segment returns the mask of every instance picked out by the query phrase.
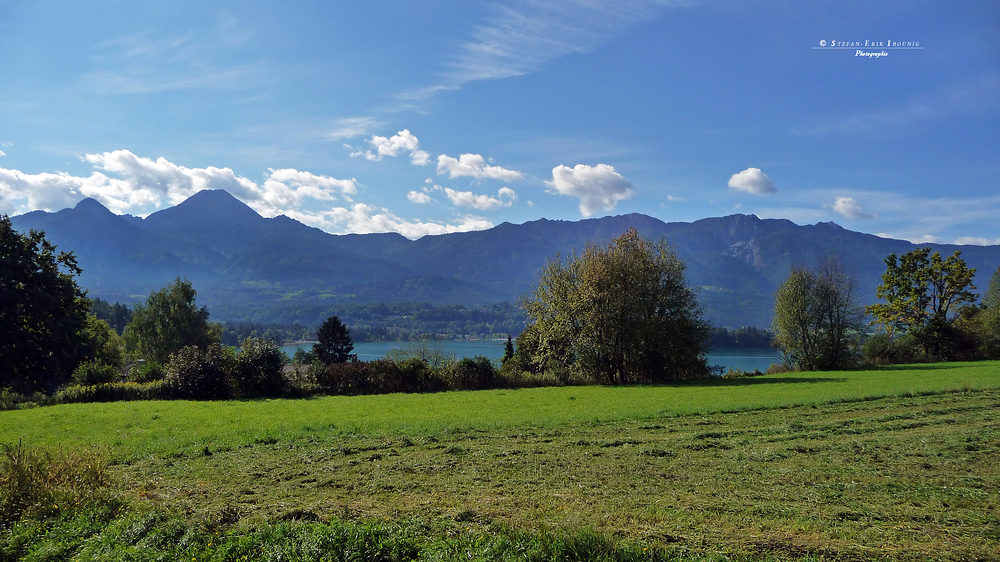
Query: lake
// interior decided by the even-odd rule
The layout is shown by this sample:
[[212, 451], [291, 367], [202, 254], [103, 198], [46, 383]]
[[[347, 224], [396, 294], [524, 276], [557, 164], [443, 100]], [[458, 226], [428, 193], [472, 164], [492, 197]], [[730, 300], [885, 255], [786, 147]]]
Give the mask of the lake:
[[[750, 371], [757, 369], [764, 371], [773, 363], [781, 362], [777, 350], [772, 348], [723, 348], [713, 350], [708, 356], [709, 365], [722, 365], [724, 370], [734, 368]], [[452, 353], [458, 358], [481, 355], [497, 361], [503, 357], [505, 340], [447, 340], [436, 342], [445, 353]], [[355, 342], [354, 351], [359, 359], [367, 361], [383, 358], [392, 349], [407, 347], [416, 342], [402, 341], [388, 341], [384, 342]], [[300, 346], [307, 351], [311, 349], [312, 343], [286, 345], [281, 348], [291, 357]]]

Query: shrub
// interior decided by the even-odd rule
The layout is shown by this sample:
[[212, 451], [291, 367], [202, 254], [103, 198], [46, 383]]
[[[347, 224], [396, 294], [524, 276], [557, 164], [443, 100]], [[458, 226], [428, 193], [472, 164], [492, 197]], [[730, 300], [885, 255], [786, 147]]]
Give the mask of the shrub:
[[746, 371], [741, 369], [735, 368], [729, 368], [727, 372], [723, 376], [723, 378], [728, 379], [733, 379], [753, 377], [762, 376], [765, 374], [758, 369], [754, 369], [754, 371]]
[[473, 358], [463, 358], [452, 365], [446, 371], [446, 380], [449, 388], [456, 390], [473, 390], [495, 388], [498, 382], [498, 373], [491, 360], [484, 356], [479, 355]]
[[73, 373], [73, 378], [79, 385], [89, 385], [104, 384], [114, 382], [121, 374], [119, 368], [115, 366], [91, 361], [87, 361], [80, 364]]
[[0, 411], [19, 409], [24, 405], [31, 405], [32, 401], [31, 398], [8, 389], [0, 390]]
[[438, 373], [425, 362], [417, 358], [412, 358], [399, 362], [383, 359], [368, 362], [358, 361], [332, 364], [321, 367], [314, 366], [310, 371], [315, 377], [317, 385], [326, 393], [351, 395], [392, 393], [397, 392], [428, 392], [444, 390], [447, 386]]
[[244, 340], [239, 353], [236, 358], [236, 366], [233, 381], [237, 391], [244, 396], [276, 396], [281, 394], [284, 390], [283, 368], [286, 362], [287, 357], [278, 345], [271, 340], [249, 337]]
[[165, 370], [162, 364], [155, 361], [140, 361], [133, 366], [129, 371], [127, 377], [130, 381], [138, 383], [146, 383], [158, 380], [162, 380], [165, 376]]
[[868, 338], [862, 346], [862, 356], [865, 363], [874, 366], [916, 362], [921, 356], [918, 340], [912, 335], [906, 334], [893, 338], [886, 334], [878, 334]]
[[118, 382], [85, 386], [77, 385], [66, 387], [45, 401], [45, 403], [59, 404], [148, 400], [158, 400], [171, 398], [172, 393], [168, 381], [160, 380], [147, 383], [125, 382]]
[[201, 400], [219, 399], [226, 398], [229, 393], [228, 379], [234, 374], [236, 367], [236, 359], [232, 348], [224, 347], [219, 344], [212, 344], [203, 350], [193, 346], [185, 347], [172, 355], [166, 369], [166, 380], [174, 397]]

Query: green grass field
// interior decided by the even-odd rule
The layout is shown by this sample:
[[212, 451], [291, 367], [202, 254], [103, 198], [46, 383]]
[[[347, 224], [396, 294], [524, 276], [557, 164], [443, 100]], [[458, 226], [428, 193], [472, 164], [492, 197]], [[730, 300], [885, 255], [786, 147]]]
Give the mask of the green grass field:
[[[1000, 361], [916, 366], [864, 372], [802, 373], [706, 383], [635, 387], [581, 387], [246, 402], [163, 402], [67, 405], [0, 413], [0, 442], [55, 447], [99, 446], [110, 452], [118, 492], [129, 508], [104, 517], [78, 515], [15, 530], [7, 544], [28, 544], [16, 553], [56, 552], [93, 559], [319, 559], [305, 545], [334, 537], [383, 537], [393, 559], [571, 559], [572, 551], [615, 559], [1000, 559]], [[54, 537], [91, 536], [76, 541]]]
[[615, 387], [592, 386], [349, 397], [325, 397], [302, 400], [279, 400], [204, 402], [170, 401], [63, 405], [0, 413], [0, 443], [22, 441], [27, 445], [48, 446], [96, 445], [110, 447], [115, 460], [156, 456], [165, 457], [193, 454], [208, 446], [214, 450], [229, 450], [259, 443], [304, 439], [328, 439], [354, 435], [385, 436], [410, 435], [420, 436], [470, 430], [494, 431], [519, 426], [549, 428], [568, 423], [648, 419], [700, 413], [730, 412], [800, 405], [811, 405], [879, 397], [1000, 388], [1000, 361], [969, 363], [951, 363], [888, 368], [876, 371], [793, 373], [745, 379], [721, 380], [672, 385]]

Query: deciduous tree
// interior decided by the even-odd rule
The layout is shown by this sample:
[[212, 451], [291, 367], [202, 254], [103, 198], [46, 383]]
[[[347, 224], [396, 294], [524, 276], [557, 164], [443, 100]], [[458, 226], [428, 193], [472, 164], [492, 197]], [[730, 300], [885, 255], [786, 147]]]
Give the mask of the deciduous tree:
[[936, 356], [947, 356], [951, 353], [956, 333], [951, 324], [962, 308], [974, 304], [978, 296], [974, 291], [976, 287], [971, 283], [975, 273], [975, 268], [969, 268], [958, 251], [944, 260], [937, 251], [931, 254], [931, 248], [925, 247], [908, 252], [897, 259], [896, 254], [890, 254], [885, 260], [887, 267], [882, 284], [877, 288], [876, 295], [887, 302], [866, 306], [866, 312], [874, 317], [873, 324], [882, 324], [891, 335], [897, 332], [913, 334], [926, 353]]
[[861, 308], [855, 303], [856, 283], [854, 277], [845, 272], [837, 261], [831, 257], [823, 261], [815, 272], [799, 267], [793, 269], [775, 293], [774, 329], [776, 343], [796, 367], [806, 370], [822, 370], [841, 369], [852, 365], [858, 354], [862, 323]]
[[606, 247], [588, 245], [580, 257], [572, 255], [565, 264], [558, 257], [547, 264], [534, 291], [523, 303], [532, 323], [519, 338], [533, 350], [528, 362], [536, 370], [561, 370], [610, 383], [681, 379], [708, 374], [705, 356], [710, 328], [704, 320], [694, 291], [685, 285], [684, 266], [664, 240], [650, 243], [631, 228]]
[[84, 333], [89, 303], [74, 278], [82, 272], [72, 253], [60, 252], [45, 237], [43, 232], [32, 230], [27, 235], [15, 231], [9, 218], [4, 215], [0, 217], [0, 388], [9, 387], [24, 393], [42, 390], [53, 390], [59, 384], [67, 381], [80, 361], [86, 337]]
[[123, 333], [126, 349], [133, 356], [166, 364], [171, 355], [185, 347], [193, 346], [205, 350], [210, 344], [220, 342], [220, 328], [209, 323], [209, 313], [206, 307], [198, 308], [195, 302], [196, 293], [190, 281], [178, 278], [173, 283], [150, 294], [145, 304], [135, 305], [132, 318]]

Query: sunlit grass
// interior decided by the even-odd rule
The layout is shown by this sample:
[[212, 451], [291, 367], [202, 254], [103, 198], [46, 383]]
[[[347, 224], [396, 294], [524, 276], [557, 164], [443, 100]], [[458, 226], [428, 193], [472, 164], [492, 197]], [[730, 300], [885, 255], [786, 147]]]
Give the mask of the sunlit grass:
[[309, 437], [324, 438], [339, 435], [420, 435], [471, 429], [493, 430], [518, 426], [550, 427], [565, 423], [635, 419], [696, 413], [710, 413], [957, 390], [1000, 388], [1000, 361], [909, 366], [870, 371], [795, 373], [752, 378], [671, 385], [607, 387], [594, 386], [348, 397], [328, 397], [300, 400], [228, 401], [210, 402], [162, 401], [63, 405], [0, 413], [0, 442], [18, 442], [34, 446], [98, 445], [110, 447], [115, 459], [189, 454], [206, 448], [229, 449], [260, 443]]

